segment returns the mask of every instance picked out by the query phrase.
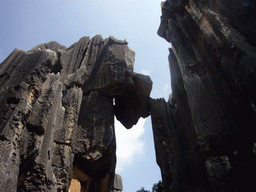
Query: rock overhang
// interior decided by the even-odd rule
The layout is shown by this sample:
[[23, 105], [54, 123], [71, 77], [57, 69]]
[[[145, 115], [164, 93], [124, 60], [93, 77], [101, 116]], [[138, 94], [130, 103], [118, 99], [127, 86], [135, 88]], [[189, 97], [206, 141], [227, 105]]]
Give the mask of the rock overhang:
[[107, 40], [104, 41], [105, 47], [103, 48], [101, 53], [98, 53], [99, 57], [96, 59], [90, 75], [88, 72], [86, 63], [74, 72], [68, 76], [64, 83], [67, 87], [71, 87], [75, 84], [83, 89], [83, 95], [88, 95], [93, 91], [97, 91], [107, 97], [111, 97], [115, 99], [115, 103], [114, 107], [115, 115], [120, 122], [128, 129], [135, 125], [140, 117], [147, 117], [149, 114], [149, 106], [148, 101], [152, 87], [152, 81], [150, 77], [146, 75], [135, 73], [133, 70], [135, 58], [135, 52], [129, 48], [126, 41], [117, 40], [110, 36]]

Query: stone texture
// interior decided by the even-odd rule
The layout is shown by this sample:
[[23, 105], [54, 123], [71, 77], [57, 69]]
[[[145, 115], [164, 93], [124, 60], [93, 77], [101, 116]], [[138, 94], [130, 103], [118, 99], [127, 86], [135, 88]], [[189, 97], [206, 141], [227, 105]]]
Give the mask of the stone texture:
[[[0, 65], [0, 171], [0, 186], [3, 191], [63, 191], [74, 190], [74, 186], [85, 192], [106, 192], [112, 190], [115, 174], [116, 154], [116, 146], [114, 124], [114, 114], [128, 129], [138, 122], [138, 118], [149, 116], [149, 96], [152, 86], [152, 82], [149, 77], [132, 72], [135, 54], [127, 45], [129, 43], [110, 37], [104, 40], [99, 34], [91, 39], [87, 37], [83, 37], [76, 43], [67, 48], [55, 42], [51, 42], [39, 45], [28, 51], [15, 49], [5, 61]], [[125, 113], [119, 115], [121, 106], [124, 108]], [[117, 100], [114, 107], [112, 99]]]
[[[167, 191], [178, 191], [197, 190], [200, 188], [206, 192], [209, 188], [207, 185], [207, 176], [203, 158], [199, 151], [199, 146], [194, 144], [191, 139], [193, 135], [187, 122], [183, 120], [181, 114], [182, 110], [176, 108], [172, 106], [163, 99], [159, 99], [155, 100], [153, 98], [150, 102], [151, 108], [151, 114], [156, 154], [157, 163], [161, 170], [163, 184]], [[200, 174], [196, 173], [200, 172]]]
[[[74, 162], [77, 166], [77, 169], [89, 176], [89, 179], [85, 179], [81, 182], [82, 190], [85, 186], [86, 190], [85, 191], [110, 191], [112, 182], [108, 182], [109, 179], [114, 180], [115, 171], [116, 157], [115, 158], [116, 145], [114, 129], [114, 117], [113, 102], [112, 98], [107, 98], [95, 91], [90, 93], [88, 96], [84, 96], [81, 104], [77, 127], [73, 130], [73, 137], [71, 147], [72, 145], [74, 156], [75, 154]], [[99, 180], [105, 185], [99, 185]]]
[[119, 192], [123, 191], [123, 188], [122, 179], [121, 175], [117, 174], [115, 174], [114, 182], [113, 187], [113, 188], [112, 192]]
[[157, 162], [161, 170], [165, 191], [250, 191], [254, 188], [254, 180], [256, 171], [255, 158], [255, 132], [254, 124], [256, 104], [256, 43], [255, 2], [251, 0], [168, 0], [162, 3], [162, 14], [158, 34], [172, 44], [169, 57], [172, 91], [168, 103], [163, 99], [149, 99], [152, 83], [149, 77], [133, 71], [135, 53], [129, 49], [127, 42], [110, 37], [104, 40], [100, 35], [90, 38], [85, 36], [68, 48], [55, 42], [51, 42], [39, 45], [28, 51], [15, 49], [0, 66], [0, 186], [2, 191], [71, 191], [76, 189], [91, 192], [120, 191], [122, 187], [119, 176], [115, 175], [116, 149], [114, 126], [114, 115], [127, 128], [131, 128], [140, 118], [151, 115], [152, 121]]
[[139, 117], [144, 117], [144, 118], [150, 115], [149, 111], [149, 95], [151, 91], [152, 87], [152, 82], [149, 76], [141, 75], [143, 74], [134, 73], [133, 78], [132, 76], [133, 83], [133, 87], [130, 86], [117, 91], [119, 93], [115, 98], [115, 102], [114, 109], [115, 115], [120, 122], [127, 128], [131, 128], [139, 119]]
[[[191, 0], [169, 0], [162, 3], [162, 10], [161, 23], [158, 30], [158, 34], [172, 44], [169, 57], [173, 92], [167, 105], [164, 101], [151, 101], [151, 111], [154, 132], [161, 129], [167, 134], [154, 133], [157, 158], [162, 171], [164, 185], [166, 191], [205, 190], [216, 191], [248, 191], [253, 185], [252, 179], [255, 175], [255, 156], [252, 152], [255, 136], [254, 120], [255, 116], [255, 87], [256, 83], [255, 72], [256, 63], [255, 30], [255, 2], [251, 0], [227, 1], [229, 0], [207, 1], [201, 0], [197, 1]], [[178, 172], [172, 167], [177, 165], [177, 161], [183, 161], [177, 166], [185, 167], [199, 167], [186, 172], [181, 167]], [[203, 178], [197, 177], [191, 177], [193, 175], [204, 175], [200, 177], [207, 177], [206, 188], [199, 181]], [[173, 134], [177, 136], [179, 145], [175, 146]], [[159, 110], [164, 115], [159, 117], [154, 110]], [[186, 177], [192, 178], [194, 184], [190, 185]], [[175, 150], [184, 152], [179, 158]], [[161, 144], [162, 139], [166, 142], [168, 147]], [[162, 162], [161, 157], [168, 157], [166, 161]], [[161, 110], [157, 108], [157, 102], [162, 106]], [[154, 123], [159, 119], [160, 123]], [[204, 167], [202, 161], [206, 162]], [[254, 175], [249, 177], [249, 173]]]

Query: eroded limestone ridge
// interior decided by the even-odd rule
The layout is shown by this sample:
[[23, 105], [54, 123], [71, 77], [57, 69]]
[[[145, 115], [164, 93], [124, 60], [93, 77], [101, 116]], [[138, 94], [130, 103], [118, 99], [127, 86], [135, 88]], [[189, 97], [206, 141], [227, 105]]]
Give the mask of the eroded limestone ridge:
[[162, 5], [161, 23], [157, 33], [173, 45], [170, 51], [169, 59], [171, 74], [172, 93], [167, 103], [162, 99], [151, 101], [151, 114], [154, 133], [157, 162], [161, 169], [163, 182], [166, 191], [252, 191], [255, 187], [256, 169], [255, 156], [253, 152], [253, 146], [256, 141], [255, 117], [256, 93], [256, 4], [254, 0], [166, 0]]
[[114, 114], [126, 128], [130, 128], [137, 123], [138, 119], [149, 115], [149, 106], [148, 101], [152, 86], [150, 77], [132, 72], [136, 53], [128, 48], [126, 41], [117, 40], [111, 36], [105, 40], [100, 36], [96, 36], [91, 39], [87, 37], [83, 37], [76, 43], [67, 48], [55, 42], [51, 42], [39, 45], [28, 51], [15, 49], [0, 66], [0, 191], [68, 191], [72, 177], [80, 182], [81, 191], [88, 192], [107, 192], [112, 190], [115, 173], [116, 155], [116, 144], [114, 126]]

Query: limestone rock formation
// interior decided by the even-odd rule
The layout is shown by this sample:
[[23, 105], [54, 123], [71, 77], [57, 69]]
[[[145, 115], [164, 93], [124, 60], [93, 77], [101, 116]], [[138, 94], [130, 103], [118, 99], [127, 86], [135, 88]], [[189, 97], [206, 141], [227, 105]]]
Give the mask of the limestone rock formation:
[[68, 48], [55, 42], [51, 42], [39, 45], [28, 51], [15, 49], [5, 61], [0, 65], [0, 185], [1, 191], [68, 191], [72, 180], [76, 181], [83, 192], [107, 192], [112, 190], [115, 175], [116, 153], [116, 147], [114, 123], [114, 114], [128, 129], [138, 122], [138, 118], [149, 116], [149, 97], [152, 86], [152, 82], [149, 77], [133, 72], [135, 53], [127, 47], [127, 42], [118, 40], [111, 36], [105, 40], [99, 35], [92, 38], [84, 37]]
[[173, 91], [168, 102], [161, 100], [151, 100], [151, 111], [157, 159], [162, 172], [163, 182], [166, 191], [252, 191], [256, 170], [253, 148], [255, 141], [255, 125], [254, 127], [256, 98], [255, 90], [256, 84], [256, 7], [255, 1], [251, 0], [166, 0], [162, 5], [161, 23], [157, 33], [173, 45], [170, 51], [169, 59], [171, 74], [171, 82]]
[[2, 191], [73, 191], [77, 189], [84, 192], [106, 192], [122, 190], [122, 183], [119, 176], [115, 175], [116, 151], [114, 116], [127, 128], [131, 128], [140, 118], [151, 114], [157, 162], [161, 170], [165, 192], [196, 191], [226, 191], [253, 191], [256, 174], [255, 138], [256, 130], [254, 126], [256, 112], [256, 2], [252, 0], [167, 0], [162, 3], [162, 15], [158, 34], [172, 44], [169, 57], [172, 91], [168, 103], [163, 99], [149, 99], [152, 86], [150, 77], [133, 72], [133, 66], [135, 54], [127, 45], [126, 41], [117, 40], [113, 37], [104, 39], [100, 36], [82, 38], [76, 43], [67, 48], [55, 42], [51, 42], [39, 45], [28, 51], [15, 49], [0, 66], [0, 187]]
[[113, 190], [112, 192], [119, 192], [123, 191], [123, 188], [122, 179], [121, 175], [117, 174], [116, 174], [114, 179]]

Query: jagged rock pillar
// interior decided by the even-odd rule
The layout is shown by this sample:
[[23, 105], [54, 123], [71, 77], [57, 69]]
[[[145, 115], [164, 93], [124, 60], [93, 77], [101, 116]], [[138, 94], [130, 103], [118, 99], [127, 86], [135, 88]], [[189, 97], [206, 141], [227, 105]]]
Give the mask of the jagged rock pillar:
[[112, 187], [112, 182], [114, 178], [115, 174], [115, 170], [116, 156], [115, 157], [116, 146], [114, 124], [114, 120], [113, 99], [105, 97], [97, 92], [91, 92], [88, 96], [84, 96], [82, 102], [80, 109], [80, 113], [78, 120], [78, 125], [75, 129], [73, 133], [72, 145], [74, 156], [74, 163], [77, 169], [87, 175], [87, 179], [81, 178], [81, 192], [106, 191], [111, 191]]
[[[71, 183], [72, 178], [80, 183], [80, 191], [93, 192], [110, 192], [113, 188], [113, 183], [115, 174], [116, 154], [116, 145], [114, 127], [114, 114], [128, 129], [137, 123], [138, 119], [149, 115], [149, 95], [153, 84], [149, 77], [132, 72], [135, 56], [135, 52], [129, 49], [127, 41], [120, 41], [111, 36], [104, 40], [99, 34], [91, 39], [87, 37], [83, 37], [76, 43], [67, 48], [55, 42], [51, 42], [39, 45], [28, 51], [14, 50], [10, 55], [0, 66], [0, 187], [2, 191], [68, 191]], [[113, 98], [117, 100], [113, 106]]]
[[179, 68], [177, 65], [177, 61], [170, 49], [169, 62], [170, 60], [171, 78], [171, 83], [173, 92], [170, 96], [168, 103], [164, 99], [150, 100], [152, 125], [154, 138], [157, 162], [161, 170], [163, 183], [165, 187], [165, 191], [185, 191], [189, 190], [200, 191], [200, 189], [207, 191], [209, 190], [209, 185], [206, 171], [204, 158], [200, 152], [200, 147], [198, 142], [189, 107], [187, 101], [187, 96], [185, 91], [181, 73]]
[[[255, 112], [255, 90], [256, 80], [255, 76], [256, 54], [255, 40], [256, 35], [255, 31], [256, 27], [255, 22], [255, 2], [251, 0], [242, 0], [236, 1], [220, 0], [216, 1], [208, 0], [207, 1], [201, 0], [197, 1], [191, 0], [169, 0], [162, 3], [162, 16], [158, 34], [172, 44], [172, 48], [170, 52], [170, 58], [171, 70], [179, 69], [181, 74], [182, 83], [184, 87], [184, 91], [181, 95], [177, 95], [177, 90], [173, 89], [173, 98], [174, 104], [177, 99], [182, 98], [188, 105], [176, 104], [177, 109], [186, 107], [189, 115], [181, 116], [184, 121], [190, 117], [193, 126], [191, 130], [196, 133], [196, 137], [192, 133], [191, 138], [200, 144], [197, 148], [205, 159], [208, 176], [211, 183], [211, 191], [240, 191], [249, 190], [253, 185], [252, 177], [245, 173], [250, 173], [255, 176], [255, 155], [252, 153], [253, 143], [255, 143], [255, 130], [254, 126]], [[172, 78], [172, 81], [178, 82], [180, 78]], [[176, 129], [180, 129], [180, 125], [176, 125]], [[175, 75], [172, 71], [171, 76]]]

